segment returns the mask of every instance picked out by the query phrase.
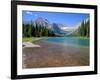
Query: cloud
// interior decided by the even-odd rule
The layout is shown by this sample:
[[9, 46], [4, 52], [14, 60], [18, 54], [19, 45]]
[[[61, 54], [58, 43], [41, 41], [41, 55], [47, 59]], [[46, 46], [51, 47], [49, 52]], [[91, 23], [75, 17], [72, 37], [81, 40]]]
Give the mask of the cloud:
[[31, 11], [27, 11], [26, 14], [32, 15], [32, 12]]

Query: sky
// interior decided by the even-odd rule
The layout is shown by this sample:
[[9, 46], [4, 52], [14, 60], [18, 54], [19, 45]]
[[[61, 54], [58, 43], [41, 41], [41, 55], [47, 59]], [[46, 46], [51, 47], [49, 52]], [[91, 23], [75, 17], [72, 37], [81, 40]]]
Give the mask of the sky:
[[90, 17], [89, 14], [83, 13], [72, 13], [64, 12], [66, 13], [62, 12], [46, 12], [40, 11], [42, 12], [38, 11], [39, 12], [33, 11], [29, 11], [25, 10], [23, 11], [22, 12], [22, 21], [24, 22], [28, 22], [33, 21], [40, 17], [47, 19], [51, 24], [54, 23], [58, 23], [66, 25], [72, 27], [70, 26], [74, 26], [78, 24], [82, 21]]

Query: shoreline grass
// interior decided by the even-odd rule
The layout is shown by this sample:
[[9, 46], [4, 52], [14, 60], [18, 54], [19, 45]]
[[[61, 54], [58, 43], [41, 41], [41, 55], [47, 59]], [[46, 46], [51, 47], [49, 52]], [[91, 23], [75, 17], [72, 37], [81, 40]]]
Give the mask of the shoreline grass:
[[46, 39], [50, 37], [23, 37], [22, 40], [24, 42], [32, 42], [37, 41], [42, 39]]

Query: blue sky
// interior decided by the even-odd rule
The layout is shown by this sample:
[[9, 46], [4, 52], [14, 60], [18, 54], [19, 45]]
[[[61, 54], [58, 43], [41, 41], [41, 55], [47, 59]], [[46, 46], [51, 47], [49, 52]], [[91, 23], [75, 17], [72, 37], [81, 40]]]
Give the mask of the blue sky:
[[23, 22], [28, 22], [33, 21], [40, 17], [47, 19], [50, 23], [59, 23], [64, 24], [68, 26], [74, 26], [78, 24], [82, 21], [88, 18], [89, 18], [89, 14], [79, 13], [69, 13], [65, 12], [67, 13], [57, 12], [42, 12], [30, 11], [24, 10], [22, 13], [22, 18]]

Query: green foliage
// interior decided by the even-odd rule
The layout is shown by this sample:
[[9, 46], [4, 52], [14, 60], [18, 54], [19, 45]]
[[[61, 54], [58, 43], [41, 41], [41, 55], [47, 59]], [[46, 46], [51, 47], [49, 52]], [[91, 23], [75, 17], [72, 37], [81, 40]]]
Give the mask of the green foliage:
[[90, 21], [88, 20], [87, 22], [83, 21], [82, 22], [80, 27], [79, 25], [78, 32], [78, 36], [89, 37], [90, 29]]
[[45, 38], [43, 37], [23, 37], [22, 41], [25, 42], [31, 42], [39, 40]]
[[34, 26], [31, 24], [23, 24], [23, 37], [43, 37], [44, 36], [51, 37], [55, 36], [54, 32], [50, 29], [46, 28], [46, 26], [42, 26], [37, 24]]

